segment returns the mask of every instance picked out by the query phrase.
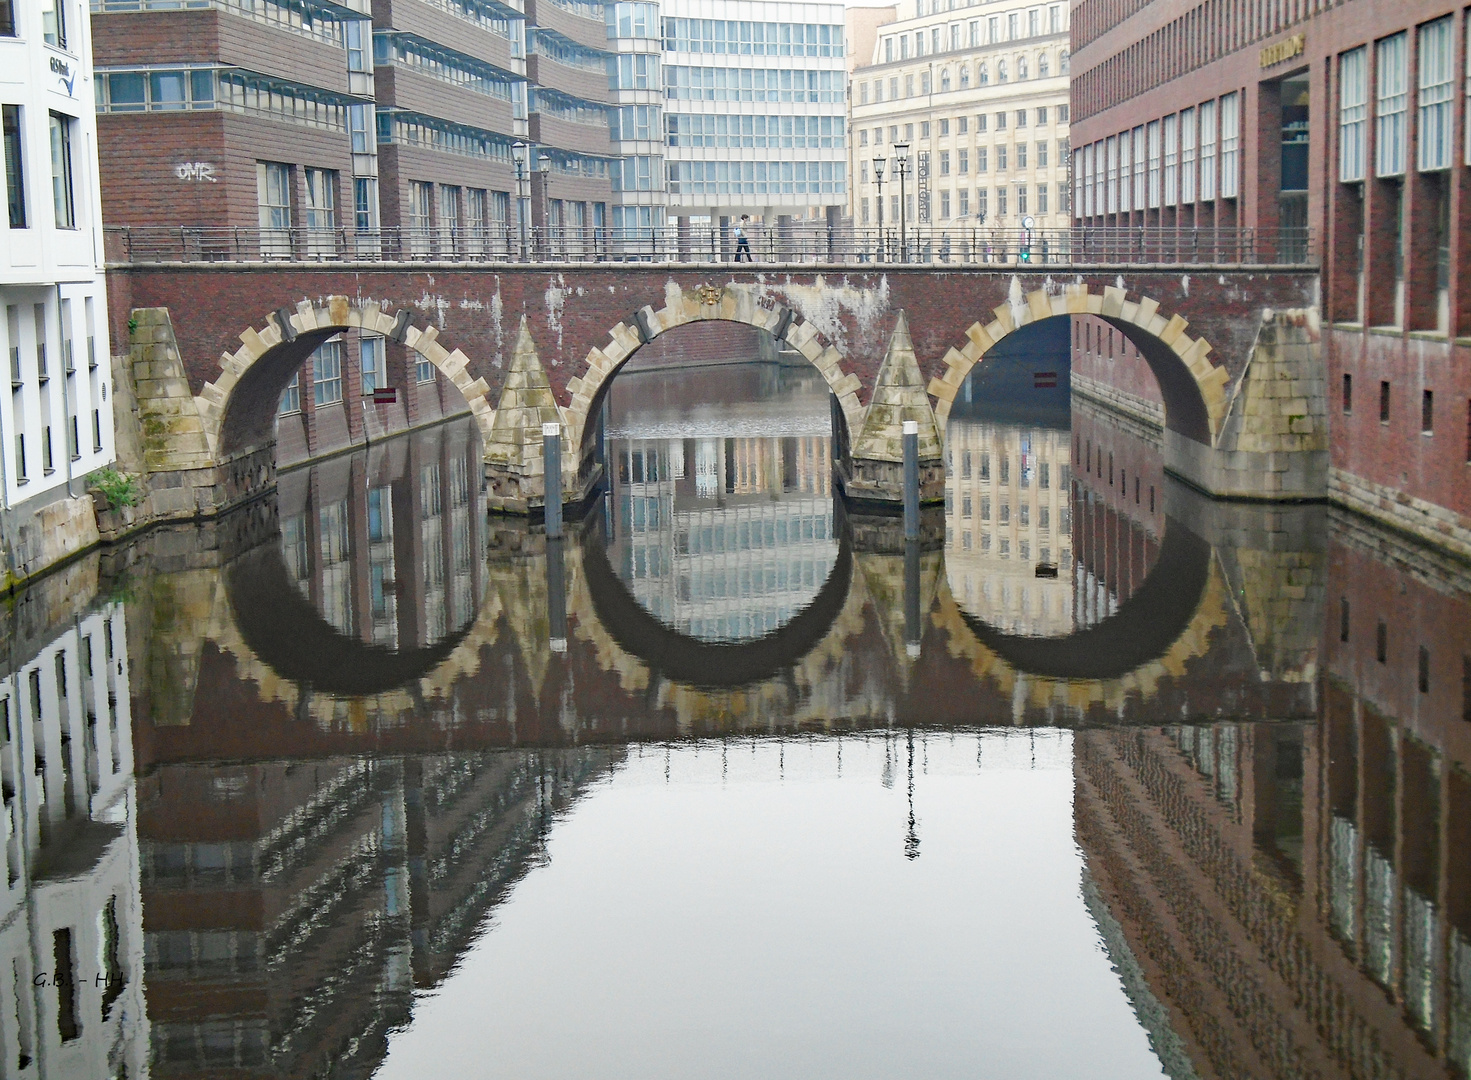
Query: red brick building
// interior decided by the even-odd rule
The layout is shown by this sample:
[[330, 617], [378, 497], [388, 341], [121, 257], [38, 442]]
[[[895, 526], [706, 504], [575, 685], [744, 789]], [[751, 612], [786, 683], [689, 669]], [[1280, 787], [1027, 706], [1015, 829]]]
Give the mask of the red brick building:
[[1471, 240], [1468, 168], [1466, 9], [1437, 0], [1392, 5], [1318, 0], [1083, 0], [1072, 8], [1075, 224], [1090, 228], [1181, 230], [1182, 244], [1202, 230], [1249, 227], [1275, 255], [1320, 263], [1332, 423], [1331, 496], [1400, 529], [1471, 555]]

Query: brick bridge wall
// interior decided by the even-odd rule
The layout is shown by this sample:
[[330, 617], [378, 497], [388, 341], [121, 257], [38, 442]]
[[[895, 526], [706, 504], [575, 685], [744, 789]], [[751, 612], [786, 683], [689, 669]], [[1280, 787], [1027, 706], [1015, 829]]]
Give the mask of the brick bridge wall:
[[635, 313], [646, 306], [659, 310], [678, 291], [735, 284], [756, 287], [763, 305], [784, 305], [843, 355], [843, 369], [859, 378], [858, 401], [867, 404], [900, 309], [907, 312], [916, 357], [925, 380], [945, 377], [947, 352], [967, 346], [967, 328], [996, 321], [998, 306], [1020, 311], [1038, 288], [1059, 295], [1067, 285], [1084, 284], [1096, 298], [1107, 288], [1123, 288], [1129, 302], [1152, 299], [1165, 322], [1178, 315], [1189, 323], [1187, 334], [1210, 342], [1209, 360], [1226, 369], [1228, 397], [1246, 364], [1265, 310], [1316, 306], [1316, 273], [1252, 268], [1137, 269], [1034, 272], [891, 268], [859, 273], [627, 265], [574, 267], [460, 266], [424, 267], [181, 264], [119, 267], [108, 271], [113, 340], [124, 341], [131, 308], [168, 307], [191, 389], [196, 395], [221, 373], [221, 355], [239, 349], [242, 331], [266, 327], [270, 312], [338, 294], [358, 303], [377, 302], [387, 315], [408, 308], [415, 326], [434, 326], [444, 347], [465, 354], [470, 375], [486, 380], [491, 402], [499, 399], [504, 369], [511, 356], [523, 313], [557, 399], [569, 404], [568, 381], [584, 374], [590, 350], [606, 346], [615, 325], [635, 326]]

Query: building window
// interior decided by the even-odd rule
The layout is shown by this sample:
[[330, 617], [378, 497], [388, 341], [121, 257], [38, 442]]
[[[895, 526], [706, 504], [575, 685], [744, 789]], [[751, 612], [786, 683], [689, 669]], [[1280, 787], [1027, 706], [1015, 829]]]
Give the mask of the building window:
[[1050, 77], [1050, 59], [1048, 53], [1043, 52], [1038, 55], [1037, 68], [1037, 74], [1039, 78], [1046, 78]]
[[1367, 47], [1361, 47], [1341, 55], [1339, 59], [1340, 119], [1340, 143], [1339, 182], [1356, 182], [1365, 179], [1367, 110]]
[[362, 20], [351, 20], [344, 23], [348, 72], [368, 72], [372, 70], [369, 54], [372, 43], [372, 25], [370, 21]]
[[970, 88], [970, 69], [968, 64], [962, 64], [959, 69], [959, 89], [964, 90]]
[[439, 188], [439, 211], [438, 226], [440, 235], [448, 239], [456, 237], [460, 228], [460, 187], [442, 184]]
[[314, 404], [319, 407], [341, 402], [343, 398], [342, 385], [342, 344], [339, 339], [323, 343], [312, 355], [313, 393]]
[[1007, 67], [1005, 59], [997, 59], [997, 79], [998, 83], [1004, 84], [1008, 82], [1008, 78]]
[[0, 37], [16, 37], [15, 8], [13, 0], [0, 0]]
[[1430, 689], [1430, 653], [1426, 647], [1420, 646], [1418, 657], [1418, 689], [1420, 693], [1428, 693]]
[[431, 224], [431, 211], [433, 186], [430, 182], [416, 181], [409, 181], [409, 197], [405, 222], [410, 232], [411, 251], [416, 254], [427, 254], [427, 238]]
[[1352, 375], [1349, 373], [1344, 373], [1342, 380], [1342, 410], [1345, 415], [1350, 415], [1352, 412]]
[[1419, 33], [1419, 119], [1418, 166], [1421, 171], [1435, 171], [1450, 168], [1452, 153], [1453, 41], [1451, 17], [1447, 16], [1421, 27]]
[[1376, 48], [1377, 71], [1376, 104], [1376, 175], [1383, 177], [1404, 175], [1407, 138], [1407, 107], [1408, 95], [1407, 72], [1407, 35], [1403, 32], [1377, 42]]
[[1007, 189], [1003, 186], [997, 188], [997, 212], [999, 217], [1005, 217], [1007, 213]]
[[262, 243], [278, 244], [283, 241], [291, 226], [291, 195], [290, 166], [283, 163], [257, 162], [259, 225], [263, 232]]
[[939, 175], [944, 176], [950, 175], [950, 151], [939, 151]]
[[[987, 217], [988, 209], [988, 188], [977, 188], [977, 204], [976, 209], [977, 217], [983, 220]], [[1468, 460], [1471, 460], [1471, 435], [1468, 435]], [[1468, 419], [1468, 431], [1471, 431], [1471, 419]]]
[[53, 112], [50, 116], [50, 133], [53, 191], [56, 227], [60, 229], [72, 229], [76, 228], [72, 151], [72, 133], [74, 121], [70, 118]]
[[958, 189], [958, 216], [963, 218], [969, 215], [969, 189], [965, 188]]
[[300, 391], [299, 372], [294, 372], [289, 383], [283, 391], [280, 400], [278, 412], [281, 416], [300, 412]]
[[1179, 128], [1180, 144], [1180, 203], [1185, 204], [1195, 203], [1196, 193], [1195, 173], [1196, 129], [1196, 121], [1194, 109], [1186, 109], [1181, 112]]
[[308, 167], [304, 170], [305, 190], [305, 225], [310, 230], [331, 231], [336, 227], [335, 208], [335, 194], [337, 175], [335, 171]]
[[432, 362], [421, 356], [416, 365], [416, 381], [421, 384], [432, 383], [435, 381], [435, 368]]
[[983, 146], [977, 148], [977, 174], [984, 174], [988, 172], [989, 162], [989, 148]]
[[869, 83], [865, 81], [860, 84], [860, 105], [866, 105], [869, 103]]
[[1018, 185], [1016, 189], [1017, 203], [1017, 214], [1024, 216], [1028, 213], [1028, 188], [1024, 185]]
[[1004, 172], [1008, 171], [1008, 147], [1004, 145], [998, 145], [996, 148], [996, 155], [998, 172]]
[[1117, 180], [1118, 158], [1118, 137], [1109, 137], [1106, 141], [1105, 157], [1106, 161], [1105, 205], [1107, 213], [1116, 213], [1118, 209], [1118, 187]]
[[949, 219], [951, 215], [951, 196], [949, 191], [942, 191], [940, 198], [941, 219]]
[[3, 104], [0, 108], [0, 127], [3, 131], [3, 157], [7, 191], [8, 223], [10, 228], [17, 229], [27, 228], [27, 223], [20, 114], [20, 106]]
[[1016, 146], [1016, 168], [1023, 171], [1027, 166], [1027, 144], [1024, 142], [1019, 142]]
[[67, 30], [65, 14], [66, 0], [42, 0], [41, 7], [43, 38], [46, 44], [63, 49], [67, 48]]
[[1428, 435], [1433, 434], [1434, 395], [1432, 390], [1427, 389], [1422, 392], [1422, 424], [1421, 429], [1423, 434]]
[[375, 336], [364, 336], [360, 343], [361, 393], [366, 396], [370, 395], [383, 384], [385, 347], [383, 338]]
[[977, 63], [977, 82], [978, 86], [988, 86], [990, 81], [989, 72], [989, 67], [985, 62]]
[[1388, 424], [1390, 417], [1390, 406], [1391, 394], [1390, 383], [1387, 381], [1381, 381], [1380, 390], [1379, 419], [1382, 424]]
[[354, 195], [354, 223], [357, 232], [373, 232], [377, 227], [377, 179], [370, 177], [355, 177], [353, 181]]
[[1163, 205], [1168, 206], [1175, 206], [1178, 200], [1178, 117], [1173, 114], [1164, 118], [1163, 125], [1164, 157], [1163, 188]]
[[1201, 158], [1200, 171], [1200, 197], [1202, 201], [1213, 201], [1216, 196], [1216, 154], [1217, 138], [1215, 101], [1200, 104], [1199, 111]]
[[1240, 105], [1240, 98], [1238, 92], [1221, 97], [1221, 128], [1220, 195], [1224, 198], [1236, 198], [1238, 193], [1238, 160]]
[[1161, 192], [1161, 133], [1159, 120], [1147, 124], [1147, 162], [1148, 166], [1147, 207], [1151, 209], [1159, 208]]
[[1048, 185], [1044, 183], [1038, 185], [1037, 192], [1037, 204], [1036, 211], [1038, 214], [1045, 215], [1049, 213], [1049, 196]]
[[967, 175], [969, 172], [969, 149], [962, 148], [957, 151], [957, 170], [960, 175]]
[[1131, 134], [1127, 131], [1118, 136], [1119, 146], [1119, 175], [1120, 197], [1120, 211], [1124, 213], [1130, 213], [1134, 205], [1131, 200], [1132, 180]]

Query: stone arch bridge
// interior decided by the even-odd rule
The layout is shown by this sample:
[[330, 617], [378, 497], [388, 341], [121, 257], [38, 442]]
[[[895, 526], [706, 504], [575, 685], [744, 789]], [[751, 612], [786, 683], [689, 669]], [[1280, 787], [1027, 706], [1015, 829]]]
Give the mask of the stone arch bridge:
[[1164, 400], [1166, 468], [1214, 496], [1277, 499], [1320, 498], [1326, 487], [1326, 403], [1316, 310], [1318, 275], [1310, 270], [1231, 266], [1004, 269], [895, 267], [856, 272], [846, 269], [630, 264], [613, 266], [298, 264], [133, 264], [108, 271], [114, 341], [129, 341], [145, 467], [154, 488], [174, 491], [177, 516], [215, 514], [267, 490], [274, 482], [274, 415], [280, 393], [315, 347], [335, 333], [360, 328], [432, 363], [460, 390], [480, 426], [493, 507], [523, 513], [544, 503], [539, 425], [557, 420], [565, 433], [563, 499], [576, 502], [594, 478], [589, 466], [593, 421], [610, 380], [641, 345], [693, 321], [726, 320], [758, 326], [799, 351], [825, 375], [839, 410], [842, 479], [848, 496], [880, 503], [898, 502], [902, 421], [920, 422], [923, 496], [941, 495], [944, 428], [951, 402], [967, 374], [998, 341], [1044, 319], [1091, 313], [1122, 331], [1150, 363]]

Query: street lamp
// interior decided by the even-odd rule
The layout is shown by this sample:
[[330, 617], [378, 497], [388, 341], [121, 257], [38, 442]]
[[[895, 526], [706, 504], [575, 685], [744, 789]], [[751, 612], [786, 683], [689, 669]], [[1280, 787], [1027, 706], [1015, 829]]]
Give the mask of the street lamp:
[[878, 188], [877, 208], [878, 212], [878, 233], [877, 260], [882, 262], [884, 250], [884, 235], [883, 216], [884, 212], [883, 191], [884, 172], [888, 160], [882, 156], [876, 156], [872, 159], [875, 177]]
[[899, 178], [901, 190], [900, 206], [901, 222], [901, 261], [908, 262], [907, 240], [907, 201], [905, 191], [905, 180], [909, 167], [909, 160], [908, 155], [909, 147], [908, 143], [894, 143], [895, 156], [894, 169]]
[[541, 199], [542, 211], [540, 217], [540, 225], [543, 237], [541, 246], [543, 258], [551, 258], [552, 246], [549, 189], [548, 181], [551, 168], [551, 159], [545, 152], [538, 155], [537, 170], [541, 177]]
[[520, 238], [521, 260], [528, 261], [528, 197], [523, 194], [523, 185], [525, 178], [528, 150], [527, 144], [517, 139], [512, 145], [511, 149], [516, 172], [518, 215]]

